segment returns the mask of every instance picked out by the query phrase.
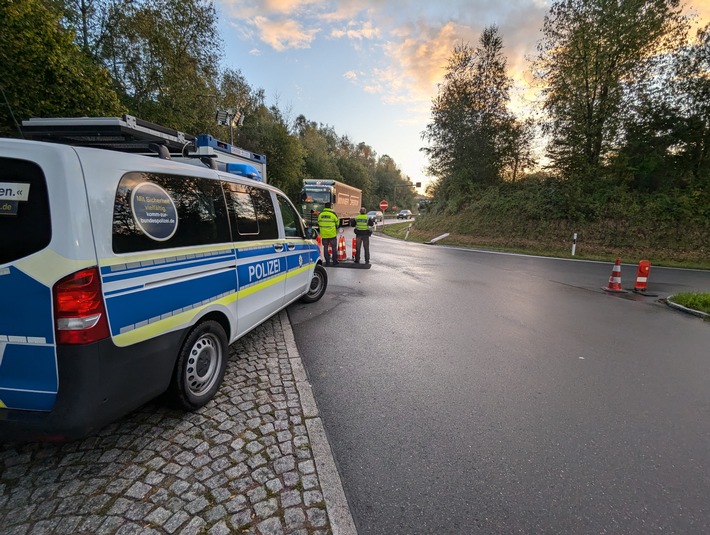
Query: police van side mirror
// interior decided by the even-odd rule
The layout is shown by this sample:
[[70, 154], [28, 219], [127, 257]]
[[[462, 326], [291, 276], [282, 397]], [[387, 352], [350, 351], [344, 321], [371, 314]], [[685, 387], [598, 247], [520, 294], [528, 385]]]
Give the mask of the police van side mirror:
[[316, 229], [312, 227], [307, 227], [305, 230], [305, 234], [307, 239], [316, 239], [318, 235], [318, 233]]

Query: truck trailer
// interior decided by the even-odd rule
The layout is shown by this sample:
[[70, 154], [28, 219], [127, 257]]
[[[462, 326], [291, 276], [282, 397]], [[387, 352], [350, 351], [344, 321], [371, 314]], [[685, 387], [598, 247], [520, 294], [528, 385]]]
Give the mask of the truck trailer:
[[301, 201], [302, 215], [308, 226], [317, 226], [318, 216], [327, 203], [331, 203], [331, 207], [339, 217], [341, 226], [354, 226], [356, 217], [362, 204], [362, 191], [352, 186], [333, 180], [305, 179], [303, 183], [303, 188], [301, 194]]

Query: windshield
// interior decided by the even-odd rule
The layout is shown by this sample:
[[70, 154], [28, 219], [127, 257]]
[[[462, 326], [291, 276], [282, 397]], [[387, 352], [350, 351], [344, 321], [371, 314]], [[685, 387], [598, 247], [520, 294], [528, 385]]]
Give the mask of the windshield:
[[330, 189], [322, 188], [318, 188], [306, 187], [304, 191], [306, 195], [305, 202], [312, 203], [316, 203], [323, 204], [331, 201]]

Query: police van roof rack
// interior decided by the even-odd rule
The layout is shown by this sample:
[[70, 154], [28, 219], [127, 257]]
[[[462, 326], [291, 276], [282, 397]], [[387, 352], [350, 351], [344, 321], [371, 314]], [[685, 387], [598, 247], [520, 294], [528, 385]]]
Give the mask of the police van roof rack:
[[[194, 136], [131, 116], [127, 114], [120, 117], [40, 118], [33, 118], [23, 121], [21, 130], [29, 139], [80, 146], [107, 149], [140, 154], [155, 153], [161, 158], [168, 159], [179, 157], [199, 161], [209, 168], [224, 171], [258, 180], [265, 181], [264, 171], [267, 157], [225, 143], [208, 135]], [[262, 171], [257, 170], [252, 163], [260, 166]]]
[[169, 159], [171, 152], [187, 156], [187, 149], [195, 146], [195, 137], [176, 130], [142, 120], [127, 114], [122, 117], [32, 118], [22, 122], [22, 132], [33, 140], [54, 142], [72, 145], [108, 149], [134, 153], [157, 152], [160, 157]]

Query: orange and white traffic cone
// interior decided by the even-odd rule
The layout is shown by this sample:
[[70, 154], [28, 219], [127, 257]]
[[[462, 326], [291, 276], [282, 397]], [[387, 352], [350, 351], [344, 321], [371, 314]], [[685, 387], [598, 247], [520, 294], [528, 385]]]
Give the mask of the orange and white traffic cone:
[[621, 284], [621, 265], [620, 258], [617, 256], [607, 287], [602, 287], [602, 289], [609, 292], [620, 293], [626, 293], [626, 291], [622, 289]]
[[639, 263], [636, 280], [634, 291], [637, 292], [646, 292], [647, 287], [648, 275], [650, 271], [650, 261], [646, 260], [641, 260]]
[[651, 262], [647, 260], [641, 260], [639, 263], [636, 280], [635, 286], [633, 290], [635, 292], [646, 296], [653, 297], [657, 296], [659, 294], [649, 293], [647, 291], [647, 286], [649, 274], [650, 272]]
[[347, 259], [345, 243], [345, 238], [342, 236], [339, 237], [337, 250], [338, 248], [338, 261], [344, 261]]
[[356, 247], [357, 241], [356, 237], [353, 237], [352, 240], [352, 259], [354, 260], [356, 257]]

